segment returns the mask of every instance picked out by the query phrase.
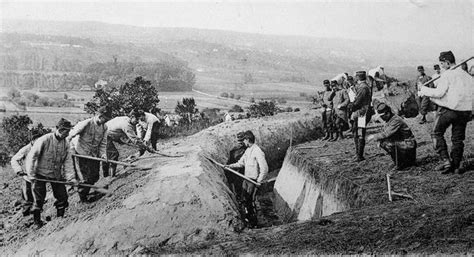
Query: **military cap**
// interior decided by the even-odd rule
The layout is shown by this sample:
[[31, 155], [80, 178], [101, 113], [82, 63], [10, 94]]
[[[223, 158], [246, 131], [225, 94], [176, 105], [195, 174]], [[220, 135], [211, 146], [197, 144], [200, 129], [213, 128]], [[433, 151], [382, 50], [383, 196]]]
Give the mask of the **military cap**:
[[323, 81], [323, 85], [329, 85], [330, 83], [330, 81], [326, 79], [326, 80]]
[[377, 104], [376, 109], [378, 113], [385, 113], [390, 110], [392, 109], [389, 106], [382, 102], [381, 102]]
[[455, 63], [455, 59], [454, 54], [450, 51], [444, 51], [446, 52], [441, 52], [439, 57], [439, 61], [449, 61], [451, 63]]
[[238, 132], [237, 135], [237, 140], [239, 141], [243, 141], [244, 139], [245, 132], [241, 131], [243, 132]]
[[420, 66], [417, 67], [417, 71], [418, 70], [421, 71], [419, 70], [424, 70], [424, 67], [420, 65]]
[[59, 129], [71, 129], [73, 126], [70, 121], [67, 120], [63, 118], [61, 118], [58, 122], [56, 127]]
[[434, 65], [434, 70], [440, 70], [440, 66], [437, 64]]

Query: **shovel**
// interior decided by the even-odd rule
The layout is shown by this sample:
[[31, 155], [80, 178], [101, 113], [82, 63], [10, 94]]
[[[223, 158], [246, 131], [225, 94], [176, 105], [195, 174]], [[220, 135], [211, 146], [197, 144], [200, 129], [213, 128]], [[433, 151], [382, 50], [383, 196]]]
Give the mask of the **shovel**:
[[77, 184], [72, 182], [61, 181], [45, 179], [35, 178], [35, 180], [45, 182], [55, 183], [73, 186], [77, 187], [81, 186], [82, 187], [86, 187], [96, 189], [94, 190], [100, 193], [108, 195], [112, 193], [108, 190], [102, 187], [98, 187], [98, 186], [80, 183]]

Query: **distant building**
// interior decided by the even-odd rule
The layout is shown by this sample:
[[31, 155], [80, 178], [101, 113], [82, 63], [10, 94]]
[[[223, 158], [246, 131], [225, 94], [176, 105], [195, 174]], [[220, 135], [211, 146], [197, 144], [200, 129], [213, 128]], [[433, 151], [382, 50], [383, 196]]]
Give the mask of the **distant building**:
[[97, 90], [98, 89], [105, 89], [105, 88], [107, 85], [108, 84], [107, 81], [101, 79], [99, 80], [94, 84], [94, 88]]

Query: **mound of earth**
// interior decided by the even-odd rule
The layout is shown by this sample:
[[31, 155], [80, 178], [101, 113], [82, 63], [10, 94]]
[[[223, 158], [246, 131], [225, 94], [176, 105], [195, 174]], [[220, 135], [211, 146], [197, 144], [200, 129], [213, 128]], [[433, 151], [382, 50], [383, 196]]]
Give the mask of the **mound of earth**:
[[[99, 195], [95, 202], [88, 204], [79, 203], [77, 193], [70, 196], [70, 205], [63, 220], [54, 217], [53, 198], [48, 199], [43, 216], [52, 216], [52, 220], [40, 229], [33, 231], [31, 218], [24, 218], [7, 203], [2, 200], [2, 209], [6, 211], [2, 217], [2, 222], [5, 226], [5, 241], [1, 249], [3, 253], [20, 255], [41, 254], [49, 255], [56, 254], [66, 255], [77, 254], [119, 254], [142, 253], [158, 251], [167, 247], [185, 249], [187, 246], [233, 235], [242, 229], [239, 213], [234, 199], [225, 182], [225, 177], [222, 170], [208, 160], [205, 156], [210, 156], [222, 163], [226, 162], [227, 154], [235, 143], [235, 136], [238, 131], [252, 130], [256, 136], [257, 142], [267, 154], [267, 160], [272, 168], [279, 167], [289, 145], [314, 139], [319, 132], [320, 123], [319, 119], [315, 119], [316, 111], [311, 112], [289, 113], [257, 119], [241, 120], [221, 124], [203, 131], [193, 136], [168, 142], [160, 146], [163, 153], [184, 156], [177, 158], [168, 158], [158, 155], [147, 155], [136, 161], [137, 167], [119, 170], [118, 176], [99, 180], [99, 185], [107, 185], [112, 194], [107, 196]], [[16, 186], [8, 188], [16, 191], [20, 180], [16, 178], [9, 183]], [[134, 152], [129, 149], [121, 149], [121, 157]]]

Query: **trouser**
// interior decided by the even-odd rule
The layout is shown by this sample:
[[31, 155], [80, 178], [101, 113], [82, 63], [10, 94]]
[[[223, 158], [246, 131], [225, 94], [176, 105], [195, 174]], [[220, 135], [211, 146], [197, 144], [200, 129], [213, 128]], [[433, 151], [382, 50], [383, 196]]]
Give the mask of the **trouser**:
[[[96, 183], [99, 179], [100, 171], [100, 163], [99, 161], [82, 158], [77, 158], [81, 174], [83, 175], [84, 183], [92, 185]], [[89, 187], [79, 187], [78, 189], [78, 193], [81, 199], [85, 198], [89, 193], [90, 189]]]
[[[242, 196], [242, 187], [243, 179], [240, 177], [226, 170], [225, 169], [224, 173], [226, 176], [229, 186], [231, 190], [235, 195], [238, 199], [236, 200], [240, 200]], [[243, 174], [243, 169], [234, 168], [236, 169], [233, 169], [239, 172], [239, 173]]]
[[32, 191], [32, 184], [29, 182], [23, 179], [21, 191], [22, 200], [22, 204], [23, 212], [29, 212], [31, 209], [33, 205], [34, 201], [34, 199]]
[[[156, 146], [159, 136], [159, 134], [160, 122], [154, 122], [152, 128], [151, 136], [150, 139], [150, 143], [153, 149], [156, 150]], [[140, 155], [142, 155], [145, 153], [146, 149], [139, 149]]]
[[[359, 159], [362, 159], [364, 154], [364, 150], [366, 141], [366, 127], [359, 127], [358, 120], [358, 118], [356, 118], [354, 122], [354, 128], [353, 133], [354, 137], [355, 147], [356, 154]], [[360, 129], [360, 133], [359, 135], [359, 131]]]
[[[33, 199], [34, 199], [32, 211], [38, 210], [42, 211], [46, 194], [46, 182], [35, 180], [32, 184]], [[68, 197], [65, 185], [57, 183], [50, 183], [53, 192], [53, 196], [54, 196], [56, 200], [54, 204], [57, 210], [64, 209], [68, 207]], [[40, 175], [36, 175], [37, 178], [42, 179], [48, 179], [55, 180], [55, 178], [48, 178]]]
[[424, 97], [419, 97], [419, 110], [420, 114], [424, 116], [429, 112], [435, 110], [435, 104], [432, 102], [431, 101], [429, 97], [423, 96]]
[[[112, 142], [114, 141], [107, 137], [106, 150], [107, 159], [117, 161], [119, 156], [119, 153], [115, 146], [116, 145]], [[104, 175], [104, 177], [108, 177], [110, 175], [115, 176], [116, 170], [117, 165], [112, 163], [102, 162], [102, 167]]]
[[451, 139], [452, 143], [451, 156], [452, 167], [455, 169], [459, 167], [463, 157], [465, 133], [467, 124], [471, 118], [471, 111], [456, 111], [448, 109], [449, 108], [440, 107], [438, 111], [433, 130], [432, 137], [434, 148], [442, 160], [449, 160], [447, 145], [444, 135], [448, 127], [451, 126]]
[[244, 218], [250, 225], [251, 226], [256, 226], [258, 222], [255, 204], [255, 196], [257, 188], [256, 185], [246, 180], [243, 180], [242, 185], [242, 196], [244, 212]]
[[415, 139], [407, 139], [402, 141], [384, 140], [380, 140], [380, 147], [386, 151], [391, 157], [397, 169], [401, 169], [415, 165], [416, 161], [416, 150], [417, 144]]
[[341, 132], [347, 130], [348, 128], [348, 124], [346, 120], [338, 115], [334, 115], [334, 125], [335, 129], [337, 132]]

